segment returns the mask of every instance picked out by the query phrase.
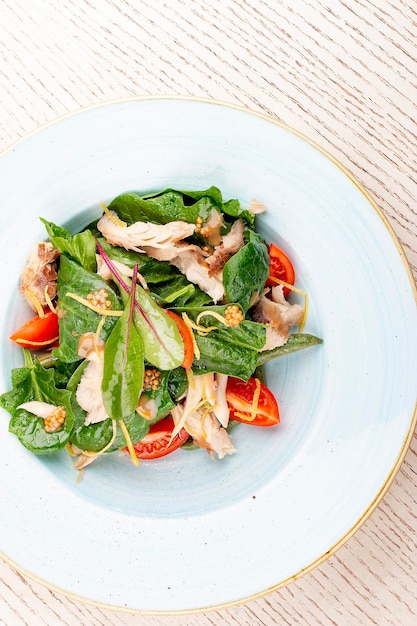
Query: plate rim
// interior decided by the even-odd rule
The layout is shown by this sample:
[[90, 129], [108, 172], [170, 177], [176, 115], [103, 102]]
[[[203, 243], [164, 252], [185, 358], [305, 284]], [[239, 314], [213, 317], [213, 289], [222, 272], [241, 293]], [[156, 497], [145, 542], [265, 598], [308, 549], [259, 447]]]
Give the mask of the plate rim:
[[[48, 128], [68, 119], [78, 116], [87, 112], [129, 103], [160, 102], [180, 102], [201, 104], [234, 110], [250, 116], [257, 117], [286, 131], [308, 144], [334, 165], [342, 172], [365, 198], [384, 225], [396, 247], [409, 280], [412, 293], [417, 306], [417, 287], [409, 262], [402, 245], [392, 226], [372, 195], [351, 171], [330, 152], [303, 132], [265, 112], [243, 105], [217, 99], [183, 95], [148, 95], [144, 96], [131, 96], [106, 100], [77, 108], [39, 125], [15, 141], [0, 152], [1, 159], [32, 137]], [[39, 583], [51, 591], [60, 593], [69, 599], [82, 602], [91, 606], [108, 610], [115, 610], [126, 614], [164, 616], [199, 614], [209, 611], [226, 609], [261, 598], [298, 580], [321, 565], [334, 554], [355, 534], [374, 512], [388, 492], [400, 469], [411, 444], [417, 424], [417, 399], [410, 421], [409, 428], [396, 460], [379, 491], [364, 512], [346, 533], [325, 552], [308, 565], [289, 577], [267, 588], [241, 598], [218, 604], [182, 610], [156, 610], [132, 608], [94, 600], [64, 589], [46, 580], [21, 566], [0, 549], [0, 557], [15, 570], [33, 581]]]

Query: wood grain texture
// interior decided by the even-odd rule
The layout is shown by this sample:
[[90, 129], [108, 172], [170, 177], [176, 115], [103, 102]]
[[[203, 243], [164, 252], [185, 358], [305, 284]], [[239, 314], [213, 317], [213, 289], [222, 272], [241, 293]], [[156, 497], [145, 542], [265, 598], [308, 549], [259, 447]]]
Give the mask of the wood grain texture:
[[[415, 276], [417, 272], [417, 135], [416, 116], [417, 88], [417, 13], [415, 0], [61, 0], [2, 0], [0, 11], [0, 151], [24, 135], [56, 117], [99, 102], [135, 95], [188, 95], [213, 98], [263, 111], [304, 133], [341, 161], [364, 185], [375, 198], [401, 242]], [[165, 617], [133, 615], [101, 609], [64, 597], [14, 571], [8, 564], [0, 561], [0, 623], [9, 626], [101, 625], [230, 626], [276, 625], [349, 626], [366, 624], [411, 626], [417, 623], [417, 439], [415, 435], [401, 470], [382, 503], [360, 530], [334, 555], [321, 566], [289, 586], [248, 604], [199, 615]]]

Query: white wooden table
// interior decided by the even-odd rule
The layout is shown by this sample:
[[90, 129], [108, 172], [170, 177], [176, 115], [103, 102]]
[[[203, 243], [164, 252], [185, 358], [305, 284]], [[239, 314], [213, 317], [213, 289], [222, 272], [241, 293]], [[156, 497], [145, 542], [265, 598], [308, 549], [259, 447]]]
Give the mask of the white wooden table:
[[[416, 120], [417, 84], [417, 5], [415, 0], [182, 0], [2, 0], [0, 7], [0, 151], [46, 122], [85, 106], [128, 96], [161, 95], [187, 95], [217, 99], [267, 113], [303, 132], [340, 160], [372, 193], [400, 239], [413, 271], [417, 272], [417, 129]], [[9, 626], [34, 625], [173, 625], [206, 626], [215, 624], [244, 625], [299, 624], [310, 626], [333, 624], [340, 626], [369, 624], [403, 626], [417, 625], [417, 440], [415, 436], [404, 462], [388, 494], [373, 515], [341, 549], [317, 569], [288, 586], [248, 604], [205, 614], [166, 617], [133, 615], [87, 605], [50, 590], [13, 570], [7, 563], [0, 560], [0, 623]]]

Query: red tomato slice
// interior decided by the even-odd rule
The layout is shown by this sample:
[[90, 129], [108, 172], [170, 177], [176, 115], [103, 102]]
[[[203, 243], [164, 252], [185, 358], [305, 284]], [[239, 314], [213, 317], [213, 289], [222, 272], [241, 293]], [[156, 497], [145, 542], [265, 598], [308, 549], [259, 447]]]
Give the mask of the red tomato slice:
[[[226, 397], [230, 413], [230, 418], [247, 424], [251, 424], [255, 426], [272, 426], [278, 424], [280, 421], [279, 411], [277, 402], [271, 391], [262, 383], [255, 378], [251, 378], [246, 382], [233, 377], [229, 377], [226, 390]], [[259, 396], [256, 408], [256, 415], [254, 419], [252, 417], [252, 406], [255, 393], [259, 383]]]
[[150, 427], [148, 434], [139, 442], [133, 445], [137, 457], [146, 460], [157, 459], [173, 452], [185, 443], [190, 436], [184, 428], [176, 435], [170, 444], [169, 443], [174, 426], [174, 422], [172, 418], [168, 416]]
[[[295, 280], [295, 272], [292, 263], [284, 251], [274, 244], [270, 244], [269, 248], [270, 264], [270, 275], [266, 282], [266, 286], [275, 286], [279, 284], [272, 279], [276, 278], [294, 286]], [[290, 289], [284, 286], [283, 291], [285, 297], [290, 293]]]
[[48, 346], [56, 342], [59, 336], [59, 326], [57, 314], [48, 309], [43, 318], [37, 315], [26, 323], [9, 338], [23, 348], [38, 350], [43, 347]]
[[176, 323], [181, 336], [184, 343], [184, 359], [182, 365], [185, 369], [190, 369], [192, 365], [194, 356], [194, 345], [192, 336], [191, 332], [186, 324], [180, 316], [170, 310], [164, 309], [165, 313]]

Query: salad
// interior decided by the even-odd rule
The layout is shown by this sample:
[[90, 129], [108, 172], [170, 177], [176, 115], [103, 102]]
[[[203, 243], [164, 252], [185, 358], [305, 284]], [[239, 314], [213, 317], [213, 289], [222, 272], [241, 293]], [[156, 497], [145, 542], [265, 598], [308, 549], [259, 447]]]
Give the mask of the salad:
[[74, 458], [74, 467], [79, 470], [106, 454], [122, 450], [137, 465], [140, 459], [157, 459], [173, 452], [182, 446], [200, 447], [219, 459], [236, 452], [230, 430], [239, 422], [255, 427], [272, 427], [281, 421], [277, 401], [264, 382], [261, 366], [271, 359], [321, 343], [319, 338], [302, 332], [307, 310], [305, 293], [304, 307], [288, 298], [296, 290], [294, 267], [284, 251], [273, 243], [268, 245], [255, 228], [256, 216], [266, 209], [256, 200], [244, 209], [237, 199], [224, 200], [218, 187], [200, 191], [181, 191], [170, 189], [146, 196], [131, 192], [119, 195], [107, 206], [102, 203], [102, 217], [77, 234], [42, 218], [49, 239], [35, 245], [21, 274], [19, 291], [35, 315], [10, 337], [23, 351], [24, 365], [11, 371], [11, 389], [0, 396], [0, 405], [10, 413], [9, 429], [27, 449], [37, 454], [50, 454], [65, 450]]

